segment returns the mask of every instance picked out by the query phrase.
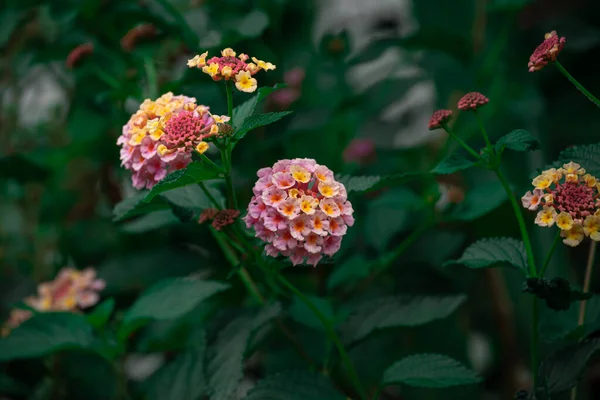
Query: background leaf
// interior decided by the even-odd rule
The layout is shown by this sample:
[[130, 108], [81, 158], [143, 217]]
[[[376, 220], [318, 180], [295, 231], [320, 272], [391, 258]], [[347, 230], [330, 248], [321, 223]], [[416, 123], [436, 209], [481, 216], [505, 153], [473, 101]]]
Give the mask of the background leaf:
[[460, 258], [456, 260], [446, 262], [446, 265], [457, 264], [461, 264], [471, 268], [484, 268], [494, 266], [501, 263], [510, 265], [527, 274], [527, 257], [524, 246], [522, 242], [513, 238], [487, 238], [478, 241], [469, 246]]
[[600, 143], [580, 146], [576, 146], [562, 150], [558, 158], [560, 162], [567, 163], [572, 161], [581, 165], [589, 173], [597, 177], [600, 176]]
[[245, 119], [241, 127], [235, 131], [233, 138], [234, 140], [238, 141], [244, 138], [247, 133], [257, 128], [271, 124], [278, 121], [288, 115], [293, 113], [290, 111], [285, 111], [283, 112], [277, 112], [262, 114], [258, 114], [252, 115]]
[[161, 193], [188, 185], [194, 184], [217, 178], [223, 176], [222, 172], [207, 164], [205, 164], [199, 161], [194, 161], [185, 168], [171, 173], [153, 187], [144, 199], [145, 202], [149, 202], [156, 196]]
[[248, 393], [244, 400], [318, 400], [346, 400], [347, 398], [336, 390], [332, 384], [322, 375], [314, 373], [302, 371], [287, 371], [270, 376], [258, 382]]
[[445, 158], [437, 165], [432, 169], [431, 173], [435, 174], [446, 175], [450, 174], [470, 168], [476, 165], [478, 161], [473, 161], [469, 160], [466, 156], [456, 152], [455, 152]]
[[527, 151], [538, 150], [541, 146], [540, 142], [529, 132], [521, 129], [515, 130], [500, 138], [495, 146], [497, 152], [502, 152], [505, 148], [510, 149], [516, 151]]

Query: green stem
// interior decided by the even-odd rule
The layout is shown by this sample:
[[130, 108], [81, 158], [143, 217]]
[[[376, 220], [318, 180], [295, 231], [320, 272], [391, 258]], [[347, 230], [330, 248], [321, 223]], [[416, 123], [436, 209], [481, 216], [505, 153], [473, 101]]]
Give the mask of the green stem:
[[146, 73], [148, 81], [148, 97], [151, 99], [156, 99], [158, 96], [158, 88], [157, 73], [153, 61], [150, 57], [144, 57], [144, 66]]
[[379, 268], [376, 269], [373, 275], [373, 279], [392, 265], [394, 261], [400, 257], [419, 237], [429, 229], [432, 224], [430, 223], [425, 223], [418, 228], [411, 232], [393, 251], [382, 257], [378, 264], [379, 264]]
[[334, 329], [331, 323], [308, 298], [282, 275], [279, 275], [279, 280], [304, 303], [306, 304], [321, 322], [326, 331], [329, 338], [335, 345], [345, 366], [351, 380], [361, 399], [364, 400], [368, 400], [367, 394], [359, 380], [358, 375], [340, 339]]
[[488, 148], [493, 148], [493, 146], [490, 140], [482, 120], [477, 111], [475, 109], [474, 111], [475, 115], [480, 129], [483, 135], [485, 141]]
[[225, 148], [220, 149], [221, 153], [221, 157], [222, 163], [225, 169], [225, 178], [228, 194], [228, 199], [229, 207], [234, 209], [238, 209], [236, 196], [231, 175], [231, 156], [230, 152], [231, 150], [229, 145], [226, 145]]
[[232, 119], [233, 107], [232, 88], [231, 84], [229, 80], [226, 80], [225, 83], [227, 102], [227, 115]]
[[529, 270], [530, 277], [536, 277], [538, 276], [535, 263], [533, 251], [527, 229], [520, 207], [505, 176], [499, 168], [495, 168], [494, 171], [502, 184], [506, 192], [518, 222], [519, 227], [527, 255]]
[[561, 230], [558, 230], [550, 249], [547, 255], [541, 270], [539, 274], [540, 277], [543, 277], [552, 257], [553, 254], [560, 239], [560, 236]]
[[[225, 256], [234, 269], [240, 266], [240, 260], [227, 242], [224, 235], [213, 228], [209, 227], [210, 230]], [[264, 304], [265, 301], [256, 284], [251, 277], [248, 272], [243, 266], [237, 272], [240, 278], [254, 299], [260, 304]]]
[[211, 160], [204, 154], [199, 154], [197, 153], [199, 156], [202, 162], [203, 162], [209, 165], [215, 169], [219, 171], [225, 172], [224, 171], [225, 166], [221, 167], [219, 166]]
[[218, 210], [221, 210], [222, 208], [214, 197], [210, 192], [203, 182], [200, 182], [199, 185], [202, 190], [204, 193]]
[[95, 65], [92, 69], [92, 70], [100, 79], [113, 89], [119, 89], [121, 86], [120, 82], [112, 76], [110, 75], [100, 68], [96, 66]]
[[539, 348], [538, 344], [539, 328], [539, 314], [537, 300], [537, 296], [532, 296], [532, 322], [531, 343], [531, 347], [530, 351], [531, 357], [531, 366], [533, 377], [533, 389], [537, 388], [537, 380], [539, 361]]
[[600, 107], [600, 101], [586, 89], [564, 68], [561, 63], [557, 61], [554, 63], [558, 69], [577, 89], [589, 100], [597, 106]]
[[479, 154], [471, 147], [454, 133], [447, 124], [444, 124], [443, 127], [446, 132], [460, 145], [471, 154], [478, 160], [481, 158]]

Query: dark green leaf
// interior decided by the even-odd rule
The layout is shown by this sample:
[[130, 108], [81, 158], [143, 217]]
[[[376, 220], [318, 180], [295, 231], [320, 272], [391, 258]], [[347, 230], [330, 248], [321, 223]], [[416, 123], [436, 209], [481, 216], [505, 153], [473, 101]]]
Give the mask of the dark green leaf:
[[236, 390], [243, 375], [243, 362], [252, 334], [280, 312], [280, 304], [265, 306], [256, 316], [243, 315], [230, 322], [225, 328], [220, 331], [215, 343], [209, 347], [209, 352], [207, 368], [207, 374], [211, 395], [211, 400], [229, 400]]
[[279, 120], [288, 115], [292, 114], [292, 111], [285, 111], [281, 112], [275, 112], [263, 114], [257, 114], [249, 116], [244, 122], [240, 128], [235, 131], [233, 138], [236, 141], [243, 139], [248, 132], [257, 128], [271, 124]]
[[143, 191], [121, 201], [114, 207], [113, 214], [113, 221], [118, 221], [130, 218], [139, 215], [149, 213], [156, 211], [168, 209], [170, 205], [161, 197], [156, 197], [150, 202], [142, 202], [149, 192]]
[[472, 161], [467, 158], [463, 155], [455, 152], [442, 160], [430, 173], [436, 174], [445, 175], [454, 173], [463, 170], [470, 168], [476, 165], [478, 161]]
[[371, 263], [362, 255], [358, 254], [347, 260], [340, 265], [336, 266], [330, 275], [327, 282], [327, 286], [330, 291], [345, 285], [351, 285], [360, 280], [367, 277], [370, 272]]
[[131, 221], [128, 221], [120, 225], [120, 229], [124, 232], [132, 234], [139, 234], [159, 229], [180, 222], [180, 219], [176, 216], [172, 210], [161, 210], [159, 211], [155, 211], [141, 216]]
[[147, 195], [143, 202], [149, 202], [157, 195], [170, 190], [205, 181], [218, 178], [224, 176], [222, 171], [209, 164], [206, 164], [199, 161], [196, 161], [189, 164], [186, 168], [172, 172], [161, 181], [154, 186]]
[[0, 361], [38, 357], [68, 349], [81, 349], [88, 348], [93, 341], [92, 328], [86, 321], [84, 316], [70, 313], [41, 313], [34, 316], [15, 329], [6, 337], [0, 339]]
[[110, 298], [105, 300], [96, 306], [93, 311], [86, 316], [87, 321], [93, 328], [99, 329], [105, 326], [109, 320], [112, 313], [114, 309], [115, 303], [114, 298]]
[[400, 174], [395, 174], [383, 176], [358, 176], [340, 175], [336, 176], [336, 180], [344, 185], [348, 193], [354, 192], [359, 193], [366, 193], [383, 188], [388, 187], [396, 186], [421, 175], [420, 173], [398, 173]]
[[[290, 308], [290, 312], [293, 319], [299, 323], [317, 330], [324, 330], [323, 326], [321, 322], [314, 314], [310, 308], [295, 295]], [[334, 312], [331, 300], [307, 295], [307, 297], [318, 310], [331, 322], [334, 320]]]
[[559, 156], [559, 161], [566, 163], [572, 161], [579, 164], [584, 168], [592, 175], [596, 176], [600, 176], [600, 143], [588, 145], [571, 147], [562, 151]]
[[446, 217], [450, 220], [470, 221], [483, 216], [500, 206], [507, 198], [506, 192], [500, 183], [496, 181], [492, 181], [478, 185], [467, 192], [464, 200], [453, 208]]
[[72, 351], [61, 354], [60, 361], [61, 380], [65, 381], [66, 391], [64, 398], [75, 400], [102, 400], [118, 398], [118, 376], [114, 365], [109, 361], [98, 354], [90, 352]]
[[516, 151], [527, 151], [538, 150], [541, 145], [539, 141], [530, 133], [527, 131], [519, 129], [511, 132], [499, 139], [495, 146], [496, 151], [500, 153], [505, 149], [510, 149]]
[[189, 278], [173, 278], [161, 281], [151, 287], [145, 291], [125, 314], [122, 328], [121, 337], [125, 337], [135, 329], [146, 321], [153, 319], [158, 320], [167, 320], [174, 319], [185, 314], [195, 308], [200, 302], [230, 287], [228, 285], [220, 282], [212, 281], [206, 281]]
[[442, 296], [400, 296], [377, 299], [368, 301], [358, 306], [347, 321], [339, 328], [342, 333], [342, 339], [345, 343], [350, 344], [363, 339], [375, 331], [381, 329], [397, 327], [414, 327], [447, 317], [455, 311], [467, 298], [463, 295]]
[[438, 354], [419, 354], [407, 357], [395, 363], [384, 372], [383, 385], [401, 384], [405, 384], [410, 386], [432, 388], [443, 388], [462, 385], [475, 384], [482, 381], [481, 377], [475, 372], [467, 368], [457, 361], [447, 356]]
[[205, 336], [202, 334], [200, 342], [193, 348], [180, 355], [174, 360], [170, 362], [151, 375], [143, 384], [143, 390], [148, 400], [185, 400], [198, 399], [207, 392], [208, 386], [206, 379], [204, 368], [204, 360], [206, 347]]
[[499, 264], [507, 264], [527, 273], [527, 258], [524, 246], [522, 242], [513, 238], [487, 238], [478, 241], [469, 246], [458, 260], [448, 261], [445, 265], [457, 264], [461, 264], [471, 268], [483, 268], [495, 266]]
[[578, 289], [572, 287], [569, 281], [559, 277], [551, 279], [529, 277], [524, 284], [523, 291], [533, 294], [539, 298], [545, 300], [548, 307], [554, 310], [568, 310], [572, 303], [579, 301], [586, 300], [592, 297], [592, 293], [585, 293]]
[[21, 183], [33, 181], [42, 181], [49, 177], [49, 171], [25, 155], [15, 154], [14, 155], [6, 156], [0, 158], [0, 178], [13, 179]]
[[541, 399], [549, 398], [554, 395], [564, 392], [576, 386], [580, 379], [589, 359], [600, 347], [600, 338], [595, 337], [586, 339], [579, 343], [559, 350], [551, 354], [541, 362], [538, 374], [538, 380], [539, 384], [536, 393]]
[[264, 87], [258, 89], [258, 93], [248, 100], [233, 109], [232, 123], [233, 127], [237, 130], [241, 128], [247, 118], [254, 114], [255, 109], [259, 102], [265, 98], [270, 94], [276, 90], [280, 89], [286, 86], [282, 84], [278, 84], [273, 87]]
[[288, 371], [270, 376], [258, 382], [248, 393], [244, 400], [345, 400], [347, 397], [338, 392], [328, 379], [322, 375], [311, 372], [299, 371]]

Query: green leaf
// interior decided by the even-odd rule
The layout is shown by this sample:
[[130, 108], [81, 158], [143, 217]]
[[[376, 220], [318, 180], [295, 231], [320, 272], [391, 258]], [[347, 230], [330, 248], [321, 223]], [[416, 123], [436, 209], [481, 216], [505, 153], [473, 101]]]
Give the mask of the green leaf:
[[348, 193], [354, 192], [359, 193], [366, 193], [386, 187], [396, 186], [410, 180], [422, 175], [421, 173], [400, 173], [384, 176], [360, 176], [338, 175], [336, 176], [336, 180], [344, 185]]
[[209, 281], [187, 278], [173, 278], [161, 281], [146, 290], [142, 294], [125, 314], [121, 330], [120, 337], [124, 338], [137, 328], [149, 320], [169, 320], [177, 318], [185, 314], [195, 308], [200, 302], [230, 287], [229, 285], [219, 282], [213, 281]]
[[482, 378], [475, 372], [469, 369], [457, 361], [447, 356], [438, 354], [417, 354], [402, 359], [391, 366], [384, 372], [383, 385], [404, 384], [415, 387], [438, 388], [445, 388], [455, 386], [474, 384], [481, 382]]
[[586, 300], [592, 297], [592, 293], [585, 293], [578, 289], [572, 287], [570, 282], [562, 278], [558, 277], [551, 279], [543, 278], [529, 277], [524, 284], [523, 291], [533, 294], [539, 298], [545, 300], [548, 307], [554, 310], [568, 310], [572, 303], [579, 301]]
[[46, 179], [50, 176], [50, 172], [45, 168], [23, 154], [12, 154], [14, 155], [5, 156], [0, 158], [0, 178], [13, 179], [20, 183], [24, 183], [34, 181], [42, 181]]
[[566, 163], [572, 161], [581, 165], [589, 174], [596, 176], [600, 176], [600, 143], [588, 145], [571, 147], [564, 150], [559, 154], [559, 161]]
[[432, 169], [431, 173], [435, 174], [446, 175], [470, 168], [476, 165], [478, 161], [472, 161], [467, 158], [463, 155], [455, 152], [445, 158], [437, 165]]
[[529, 132], [521, 129], [515, 130], [500, 138], [495, 146], [496, 152], [501, 153], [505, 149], [510, 149], [516, 151], [527, 151], [538, 150], [541, 146], [540, 142]]
[[94, 308], [92, 312], [86, 315], [87, 322], [95, 329], [99, 329], [105, 326], [108, 322], [113, 311], [115, 306], [115, 302], [113, 298], [108, 298], [99, 304]]
[[118, 381], [118, 375], [113, 363], [96, 353], [90, 352], [74, 351], [70, 351], [65, 353], [61, 354], [60, 361], [61, 380], [65, 382], [65, 387], [66, 391], [63, 398], [68, 399], [102, 400], [119, 398], [118, 390], [119, 386]]
[[287, 371], [285, 372], [272, 375], [258, 382], [248, 393], [244, 400], [344, 400], [348, 398], [338, 392], [329, 380], [322, 375], [317, 373], [302, 371]]
[[[290, 309], [290, 313], [292, 317], [296, 322], [317, 330], [324, 330], [322, 323], [314, 314], [310, 308], [296, 296], [294, 296]], [[328, 299], [307, 295], [307, 297], [318, 310], [331, 322], [334, 320], [334, 314], [333, 305], [330, 299]]]
[[463, 201], [455, 206], [447, 215], [447, 219], [451, 220], [466, 221], [471, 221], [487, 214], [501, 205], [507, 198], [506, 192], [500, 183], [496, 181], [492, 181], [483, 184], [479, 184], [467, 192]]
[[210, 346], [207, 367], [207, 374], [211, 395], [210, 400], [229, 400], [238, 387], [240, 381], [243, 377], [243, 362], [252, 334], [270, 320], [278, 315], [281, 309], [279, 304], [275, 304], [264, 307], [254, 316], [244, 315], [235, 319], [219, 332], [216, 342]]
[[139, 234], [163, 228], [180, 222], [180, 219], [174, 214], [172, 210], [167, 209], [167, 210], [154, 211], [139, 217], [134, 220], [123, 223], [120, 227], [121, 231], [131, 234]]
[[189, 349], [151, 375], [142, 385], [145, 395], [148, 400], [185, 400], [198, 399], [206, 393], [208, 389], [208, 385], [205, 374], [204, 367], [204, 361], [206, 346], [206, 340], [203, 334], [200, 341], [195, 348]]
[[236, 141], [243, 139], [248, 132], [257, 128], [271, 124], [279, 120], [288, 115], [292, 114], [292, 111], [285, 111], [281, 112], [275, 112], [262, 114], [258, 114], [252, 115], [245, 119], [241, 127], [234, 132], [233, 139]]
[[264, 87], [258, 89], [258, 93], [248, 100], [233, 109], [232, 124], [235, 130], [237, 130], [241, 128], [247, 118], [253, 115], [256, 107], [260, 101], [276, 90], [281, 89], [287, 85], [282, 84], [278, 84], [273, 87]]
[[500, 263], [507, 264], [527, 273], [527, 257], [525, 248], [522, 242], [513, 238], [487, 238], [478, 241], [469, 246], [458, 260], [449, 261], [444, 265], [461, 264], [471, 268], [483, 268], [495, 266]]
[[117, 222], [126, 219], [139, 215], [161, 210], [165, 210], [169, 208], [169, 203], [161, 197], [157, 197], [149, 202], [142, 202], [149, 192], [143, 191], [121, 201], [114, 207], [113, 214], [113, 221]]
[[370, 263], [363, 255], [359, 254], [353, 256], [334, 269], [330, 275], [327, 282], [328, 291], [347, 285], [352, 285], [362, 279], [366, 278], [369, 274], [372, 263]]
[[465, 295], [437, 296], [406, 296], [387, 297], [368, 301], [357, 306], [355, 310], [350, 317], [340, 328], [342, 339], [346, 344], [351, 344], [361, 340], [377, 330], [398, 327], [413, 327], [425, 324], [436, 320], [445, 318], [452, 314], [466, 299]]
[[147, 195], [143, 202], [148, 203], [157, 195], [170, 190], [197, 183], [213, 179], [219, 178], [224, 176], [222, 171], [209, 164], [206, 164], [199, 161], [194, 161], [185, 168], [171, 173], [153, 187]]
[[7, 361], [15, 359], [35, 358], [67, 349], [81, 349], [88, 348], [93, 341], [92, 328], [86, 321], [84, 316], [70, 313], [41, 313], [33, 316], [11, 332], [8, 336], [0, 339], [0, 361]]
[[538, 373], [538, 379], [539, 385], [535, 394], [541, 398], [555, 398], [550, 395], [556, 395], [564, 392], [576, 386], [580, 380], [583, 372], [591, 356], [600, 349], [600, 338], [595, 337], [586, 339], [579, 343], [559, 350], [551, 354], [541, 362]]
[[[188, 186], [181, 187], [162, 193], [161, 197], [163, 197], [168, 200], [172, 207], [175, 206], [196, 211], [214, 207], [214, 205], [204, 192], [199, 185], [186, 185]], [[205, 185], [207, 189], [221, 207], [225, 207], [225, 198], [216, 185], [212, 185], [209, 183], [216, 183], [219, 181], [215, 181], [211, 182], [207, 182]]]

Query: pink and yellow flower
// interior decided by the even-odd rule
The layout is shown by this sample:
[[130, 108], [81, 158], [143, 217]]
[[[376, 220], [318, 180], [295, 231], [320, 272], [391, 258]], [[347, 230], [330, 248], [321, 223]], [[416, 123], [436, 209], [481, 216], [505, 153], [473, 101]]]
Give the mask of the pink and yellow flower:
[[[275, 256], [282, 255], [289, 258], [294, 265], [304, 263], [315, 265], [325, 256], [331, 256], [339, 250], [342, 237], [354, 222], [352, 205], [347, 199], [347, 193], [345, 187], [334, 179], [333, 172], [326, 167], [319, 165], [312, 159], [279, 160], [270, 168], [262, 168], [257, 173], [259, 178], [253, 188], [254, 195], [248, 207], [248, 212], [244, 219], [248, 228], [253, 227], [258, 237], [268, 243], [265, 248], [266, 255]], [[274, 194], [277, 198], [273, 202]]]
[[545, 171], [533, 180], [532, 184], [536, 188], [533, 192], [529, 191], [522, 198], [523, 207], [533, 211], [542, 206], [535, 219], [535, 223], [540, 226], [549, 227], [555, 224], [561, 231], [564, 243], [570, 246], [577, 246], [586, 236], [596, 241], [600, 241], [600, 235], [598, 229], [600, 222], [598, 215], [600, 208], [600, 196], [597, 179], [589, 174], [577, 163], [570, 162], [557, 169], [553, 168]]
[[257, 80], [252, 76], [261, 70], [267, 71], [277, 68], [274, 64], [251, 57], [254, 62], [248, 63], [249, 56], [243, 53], [236, 57], [236, 52], [230, 48], [222, 49], [220, 58], [216, 56], [207, 60], [208, 52], [195, 56], [187, 62], [188, 67], [193, 68], [199, 68], [205, 73], [209, 75], [214, 81], [225, 80], [233, 80], [237, 89], [241, 91], [250, 93], [255, 91], [257, 87]]

